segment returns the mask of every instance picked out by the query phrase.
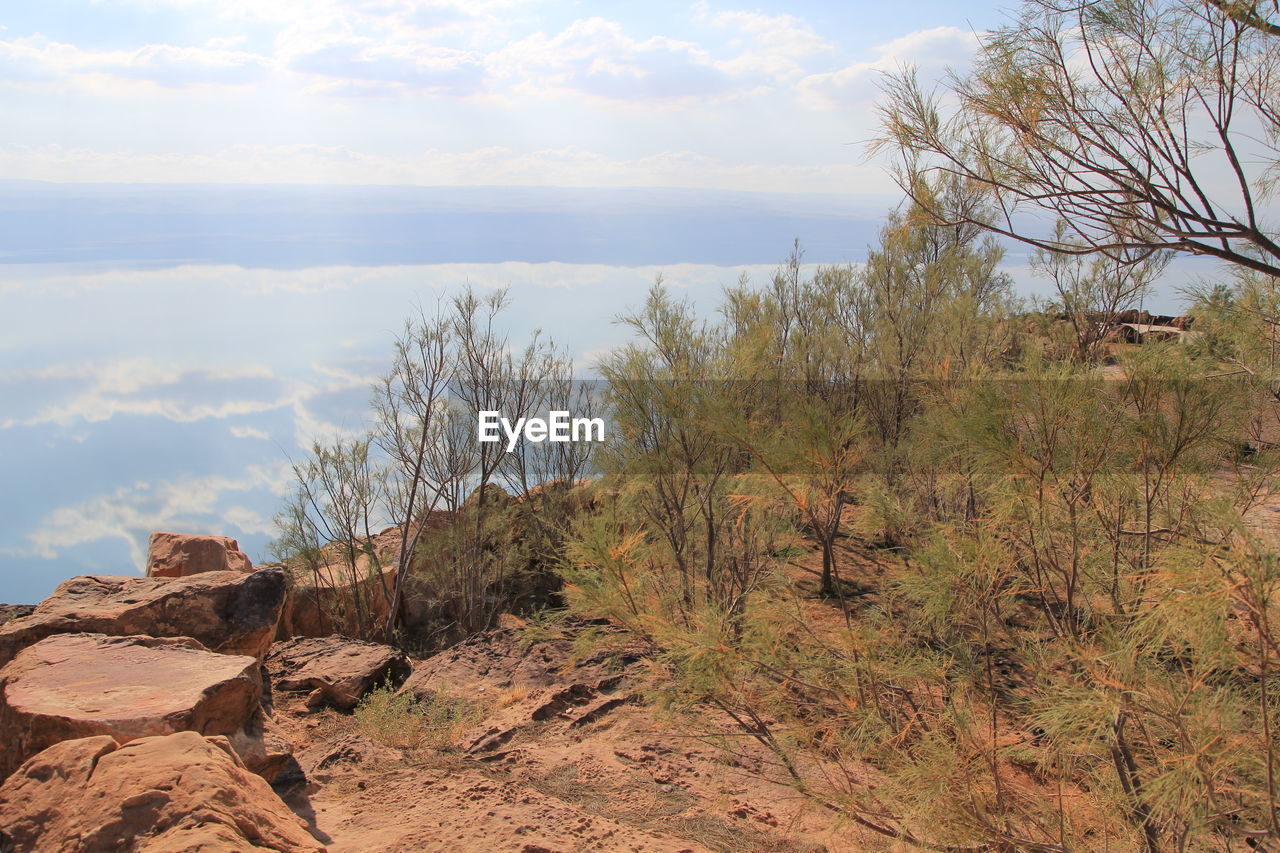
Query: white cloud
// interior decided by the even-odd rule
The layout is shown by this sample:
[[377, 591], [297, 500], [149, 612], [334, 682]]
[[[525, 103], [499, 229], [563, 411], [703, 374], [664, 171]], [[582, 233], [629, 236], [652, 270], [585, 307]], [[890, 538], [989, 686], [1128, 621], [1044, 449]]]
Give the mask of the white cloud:
[[[0, 293], [17, 290], [62, 292], [67, 293], [89, 291], [119, 292], [125, 288], [165, 287], [175, 280], [185, 281], [194, 289], [231, 288], [244, 294], [267, 295], [276, 293], [317, 294], [346, 290], [378, 275], [377, 270], [396, 267], [312, 267], [290, 271], [286, 276], [273, 269], [211, 264], [207, 265], [182, 265], [159, 269], [122, 269], [93, 272], [66, 271], [55, 267], [36, 276], [25, 270], [19, 275], [6, 277], [0, 268]], [[0, 374], [0, 383], [9, 374]]]
[[[337, 90], [342, 84], [438, 94], [463, 95], [479, 91], [484, 81], [484, 55], [434, 43], [444, 34], [461, 25], [493, 27], [495, 19], [454, 4], [399, 2], [367, 3], [232, 3], [207, 10], [236, 20], [279, 25], [273, 56], [240, 49], [250, 40], [243, 34], [206, 39], [203, 45], [148, 44], [132, 50], [94, 51], [36, 35], [0, 42], [0, 82], [15, 85], [56, 82], [101, 94], [125, 95], [131, 91], [120, 84], [128, 79], [173, 89], [202, 84], [240, 85], [258, 83], [287, 71], [299, 72], [306, 86], [318, 79], [327, 83], [318, 90]], [[203, 4], [178, 1], [171, 4], [189, 9]]]
[[708, 51], [693, 43], [657, 36], [639, 40], [626, 34], [618, 23], [597, 17], [577, 20], [553, 37], [537, 32], [491, 55], [490, 64], [498, 76], [512, 83], [514, 91], [521, 94], [582, 94], [606, 100], [659, 102], [698, 99], [704, 101], [727, 97], [739, 92], [739, 84], [713, 61]]
[[72, 505], [53, 510], [26, 537], [32, 553], [46, 559], [57, 559], [60, 550], [107, 539], [121, 540], [128, 545], [134, 565], [140, 570], [144, 567], [148, 537], [151, 531], [179, 529], [188, 532], [222, 534], [220, 529], [211, 529], [209, 525], [222, 524], [234, 526], [247, 533], [270, 532], [270, 527], [255, 513], [242, 507], [233, 507], [220, 512], [219, 504], [227, 493], [244, 493], [264, 490], [278, 496], [286, 492], [292, 473], [284, 462], [268, 466], [250, 466], [238, 477], [212, 475], [152, 483], [138, 482]]
[[[102, 92], [103, 78], [131, 79], [168, 87], [213, 84], [241, 85], [289, 71], [299, 76], [306, 91], [350, 97], [410, 93], [463, 97], [510, 90], [519, 96], [577, 94], [615, 102], [673, 103], [737, 98], [765, 84], [796, 77], [804, 71], [799, 62], [831, 47], [800, 18], [741, 11], [719, 13], [712, 24], [736, 33], [737, 55], [718, 59], [703, 45], [659, 35], [641, 38], [625, 32], [619, 23], [598, 16], [576, 20], [554, 35], [539, 30], [512, 39], [510, 15], [497, 14], [502, 4], [391, 1], [364, 3], [314, 3], [294, 12], [287, 11], [292, 4], [222, 4], [217, 13], [233, 19], [277, 25], [272, 56], [240, 49], [249, 42], [243, 34], [206, 39], [202, 47], [152, 43], [130, 51], [92, 51], [34, 36], [0, 43], [0, 66], [8, 83], [71, 82]], [[200, 3], [174, 3], [191, 9]]]
[[237, 438], [248, 438], [264, 440], [269, 440], [271, 437], [267, 431], [255, 428], [251, 426], [244, 425], [240, 426], [232, 426], [230, 429], [231, 434]]
[[272, 373], [267, 367], [259, 366], [220, 368], [183, 368], [170, 363], [161, 363], [148, 359], [126, 359], [75, 365], [51, 365], [43, 368], [10, 371], [0, 375], [0, 384], [29, 380], [48, 380], [78, 378], [94, 380], [95, 388], [99, 393], [128, 395], [159, 386], [174, 385], [193, 374], [200, 374], [203, 378], [219, 381], [253, 378], [272, 378]]
[[180, 87], [199, 84], [222, 84], [239, 85], [256, 83], [265, 78], [272, 64], [267, 58], [249, 52], [200, 47], [183, 47], [161, 44], [146, 46], [130, 52], [120, 51], [98, 54], [86, 66], [86, 70], [99, 71], [116, 76], [143, 80], [167, 87]]
[[689, 150], [667, 150], [628, 159], [575, 147], [519, 151], [499, 145], [460, 151], [428, 150], [399, 155], [368, 154], [340, 146], [294, 145], [279, 146], [237, 145], [212, 154], [147, 154], [62, 148], [57, 146], [28, 147], [0, 145], [0, 175], [21, 175], [32, 179], [74, 181], [219, 181], [252, 183], [409, 184], [431, 186], [491, 185], [522, 186], [608, 187], [661, 186], [754, 191], [879, 193], [896, 191], [881, 169], [856, 162], [852, 155], [844, 162], [795, 165], [771, 163], [731, 163], [708, 153]]
[[818, 34], [804, 21], [791, 15], [768, 15], [757, 12], [729, 11], [716, 14], [712, 21], [718, 26], [737, 30], [751, 46], [734, 59], [720, 63], [720, 67], [734, 74], [756, 73], [779, 80], [788, 80], [804, 73], [803, 61], [831, 50], [833, 45]]
[[877, 77], [886, 72], [892, 72], [906, 66], [915, 66], [928, 75], [937, 77], [948, 67], [961, 67], [972, 59], [980, 43], [978, 34], [952, 26], [941, 26], [913, 32], [873, 48], [877, 56], [872, 60], [853, 63], [839, 70], [812, 74], [799, 81], [798, 90], [802, 103], [814, 109], [845, 109], [853, 104], [874, 99], [878, 94]]
[[830, 109], [867, 95], [873, 75], [907, 61], [922, 64], [965, 61], [977, 40], [975, 35], [950, 25], [921, 30], [876, 47], [871, 58], [839, 68], [823, 68], [823, 57], [837, 46], [796, 15], [739, 10], [695, 14], [695, 20], [711, 30], [707, 38], [692, 42], [659, 33], [640, 35], [600, 15], [575, 20], [557, 31], [540, 29], [538, 17], [514, 14], [511, 2], [464, 3], [441, 0], [390, 0], [250, 3], [197, 0], [159, 0], [188, 12], [274, 30], [273, 46], [264, 54], [251, 51], [244, 33], [207, 38], [201, 46], [155, 43], [128, 50], [95, 51], [33, 35], [0, 42], [0, 81], [9, 85], [70, 85], [99, 94], [126, 95], [133, 91], [126, 82], [172, 88], [273, 82], [302, 95], [318, 94], [340, 98], [419, 96], [496, 99], [508, 105], [529, 97], [584, 97], [614, 105], [681, 108], [729, 102], [799, 84], [799, 94], [807, 106]]
[[213, 49], [226, 50], [236, 48], [241, 46], [248, 42], [248, 36], [242, 34], [225, 37], [215, 37], [206, 40], [205, 46]]
[[[76, 365], [53, 366], [36, 371], [16, 371], [0, 376], [0, 386], [11, 386], [7, 394], [15, 401], [21, 399], [21, 393], [13, 388], [21, 383], [46, 382], [52, 379], [78, 379], [83, 381], [67, 395], [26, 415], [10, 415], [0, 419], [0, 430], [45, 425], [69, 426], [78, 423], [97, 423], [122, 415], [154, 416], [181, 423], [259, 413], [279, 407], [289, 401], [271, 397], [271, 392], [279, 393], [280, 383], [267, 368], [257, 366], [218, 368], [177, 365], [152, 359], [127, 359]], [[254, 397], [234, 396], [255, 389], [261, 393]], [[204, 394], [193, 394], [193, 389], [200, 389]]]
[[277, 531], [273, 522], [252, 509], [239, 505], [228, 508], [220, 514], [221, 520], [241, 533], [253, 535], [272, 535]]
[[266, 3], [259, 0], [120, 0], [142, 6], [174, 7], [190, 14], [198, 10], [221, 19], [250, 23], [289, 24], [312, 17], [321, 18], [339, 16], [366, 23], [429, 28], [443, 26], [459, 21], [484, 20], [498, 13], [523, 4], [526, 0], [386, 0], [272, 0]]
[[285, 68], [308, 77], [312, 84], [311, 90], [349, 95], [413, 92], [437, 95], [464, 96], [480, 93], [484, 89], [487, 74], [485, 56], [475, 51], [435, 44], [436, 34], [397, 29], [390, 33], [362, 31], [349, 20], [338, 15], [327, 19], [311, 17], [282, 31], [276, 38], [276, 55]]
[[[84, 50], [72, 44], [56, 42], [37, 35], [0, 42], [0, 82], [15, 85], [38, 83], [77, 83], [98, 93], [128, 94], [118, 83], [124, 79], [173, 88], [204, 84], [240, 85], [258, 82], [266, 76], [272, 64], [270, 59], [248, 52], [212, 47], [181, 47], [165, 44], [150, 44], [131, 50], [96, 51]], [[105, 85], [110, 80], [116, 81], [114, 85]]]
[[[745, 265], [729, 267], [692, 263], [625, 267], [608, 264], [512, 261], [496, 263], [455, 263], [366, 267], [342, 266], [289, 269], [249, 268], [237, 266], [179, 266], [160, 269], [73, 273], [52, 272], [41, 275], [24, 274], [20, 280], [26, 287], [55, 290], [69, 296], [80, 290], [116, 289], [128, 285], [144, 288], [171, 286], [176, 279], [197, 290], [224, 285], [250, 295], [285, 293], [314, 294], [339, 289], [330, 285], [342, 281], [344, 290], [379, 293], [384, 287], [439, 288], [465, 282], [479, 288], [500, 289], [512, 286], [574, 290], [606, 286], [621, 269], [642, 281], [651, 281], [660, 273], [670, 285], [683, 288], [685, 282], [722, 281], [728, 269], [734, 279], [741, 271], [753, 276], [771, 274], [773, 265]], [[62, 379], [94, 379], [102, 375], [117, 377], [113, 382], [129, 381], [128, 391], [173, 381], [188, 369], [137, 359], [102, 365], [58, 365], [0, 374], [0, 385], [22, 381], [46, 383]], [[370, 380], [371, 373], [340, 366], [314, 366], [319, 374], [352, 382]], [[234, 368], [214, 375], [224, 378], [268, 377], [274, 375], [263, 366]], [[0, 281], [0, 288], [15, 283]]]
[[[44, 368], [36, 371], [14, 372], [0, 377], [0, 386], [14, 403], [13, 413], [26, 396], [19, 384], [40, 385], [55, 379], [78, 379], [82, 381], [32, 412], [11, 414], [0, 420], [0, 431], [21, 427], [59, 426], [64, 428], [101, 423], [123, 415], [159, 418], [178, 424], [251, 416], [282, 409], [292, 412], [295, 446], [305, 448], [361, 434], [365, 424], [334, 423], [317, 410], [326, 399], [356, 391], [363, 395], [374, 382], [385, 364], [359, 359], [337, 364], [315, 364], [309, 377], [287, 381], [260, 367], [212, 369], [170, 365], [143, 358], [124, 361]], [[260, 429], [238, 425], [229, 428], [234, 437], [268, 439], [272, 436]]]
[[642, 39], [627, 33], [618, 22], [596, 17], [576, 20], [556, 35], [536, 32], [487, 57], [494, 76], [511, 83], [520, 94], [553, 95], [577, 94], [618, 103], [642, 103], [646, 105], [700, 106], [747, 97], [804, 74], [803, 62], [833, 47], [802, 20], [790, 15], [768, 15], [755, 12], [734, 11], [717, 14], [710, 21], [715, 27], [735, 33], [729, 56], [719, 56], [703, 44], [657, 35]]

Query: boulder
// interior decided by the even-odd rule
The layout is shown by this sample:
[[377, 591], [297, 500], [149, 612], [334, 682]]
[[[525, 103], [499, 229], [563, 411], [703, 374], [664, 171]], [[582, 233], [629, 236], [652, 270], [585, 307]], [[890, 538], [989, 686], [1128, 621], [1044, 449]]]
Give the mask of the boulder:
[[293, 744], [270, 716], [259, 707], [243, 730], [228, 736], [230, 744], [247, 769], [260, 776], [275, 787], [283, 789], [305, 782], [306, 778], [294, 755]]
[[386, 683], [396, 688], [410, 675], [412, 668], [407, 656], [391, 647], [380, 644], [334, 636], [318, 638], [296, 638], [274, 644], [265, 662], [274, 689], [281, 691], [308, 691], [306, 703], [309, 708], [330, 704], [342, 710], [351, 710], [369, 690]]
[[63, 634], [49, 637], [21, 651], [0, 672], [0, 730], [6, 734], [0, 746], [0, 775], [8, 775], [29, 757], [60, 741], [107, 734], [122, 744], [141, 737], [192, 731], [210, 735], [241, 736], [259, 710], [262, 687], [256, 658], [217, 654], [186, 638], [110, 637], [98, 634]]
[[224, 850], [311, 853], [324, 849], [263, 780], [247, 771], [222, 737], [206, 738], [192, 731], [144, 738], [120, 746], [109, 736], [97, 736], [61, 742], [32, 757], [0, 787], [0, 849], [87, 853], [134, 851], [145, 853]]
[[29, 615], [0, 625], [0, 667], [10, 661], [21, 649], [53, 634], [87, 632], [119, 636], [192, 637], [212, 651], [236, 655], [249, 655], [262, 660], [274, 636], [286, 596], [286, 580], [283, 571], [272, 569], [245, 574], [238, 572], [211, 572], [175, 579], [114, 576], [81, 576], [64, 582]]
[[185, 534], [158, 531], [151, 534], [146, 570], [147, 577], [184, 577], [205, 572], [226, 571], [251, 572], [253, 568], [250, 559], [239, 550], [239, 545], [235, 539], [220, 536]]

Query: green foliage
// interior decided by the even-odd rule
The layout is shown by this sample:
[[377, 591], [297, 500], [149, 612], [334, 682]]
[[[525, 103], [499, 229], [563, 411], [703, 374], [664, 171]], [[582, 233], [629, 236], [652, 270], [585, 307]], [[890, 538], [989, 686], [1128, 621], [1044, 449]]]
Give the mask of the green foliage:
[[[1258, 514], [1274, 490], [1280, 458], [1259, 437], [1258, 424], [1273, 416], [1270, 323], [1233, 313], [1242, 303], [1269, 319], [1270, 282], [1255, 281], [1202, 308], [1205, 338], [1135, 349], [1105, 373], [1080, 347], [1041, 346], [1032, 323], [1015, 315], [995, 247], [970, 232], [939, 229], [913, 207], [892, 218], [864, 269], [822, 268], [806, 277], [797, 252], [762, 289], [744, 283], [727, 291], [720, 324], [704, 323], [659, 288], [630, 321], [640, 339], [604, 365], [622, 427], [604, 459], [598, 511], [579, 518], [566, 542], [563, 574], [573, 612], [609, 618], [654, 641], [675, 688], [662, 699], [675, 709], [709, 703], [770, 751], [774, 776], [886, 841], [928, 849], [1217, 851], [1238, 848], [1242, 838], [1280, 842], [1276, 812], [1276, 666], [1280, 555], [1258, 531]], [[1143, 281], [1106, 282], [1106, 268], [1082, 268], [1074, 297], [1118, 300]], [[811, 554], [823, 558], [816, 591], [800, 569]], [[944, 184], [931, 190], [960, 201], [964, 188]]]

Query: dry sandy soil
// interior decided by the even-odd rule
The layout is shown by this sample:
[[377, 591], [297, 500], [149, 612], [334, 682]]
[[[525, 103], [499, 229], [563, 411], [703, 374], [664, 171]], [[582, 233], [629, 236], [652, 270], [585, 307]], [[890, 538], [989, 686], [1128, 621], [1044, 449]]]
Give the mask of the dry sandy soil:
[[388, 738], [362, 729], [357, 718], [332, 711], [308, 711], [298, 701], [278, 697], [275, 717], [295, 745], [295, 753], [309, 780], [285, 797], [331, 851], [515, 851], [521, 853], [728, 851], [735, 853], [807, 853], [864, 849], [851, 829], [801, 801], [789, 788], [762, 779], [766, 755], [744, 738], [719, 739], [731, 729], [706, 711], [669, 716], [641, 698], [644, 660], [624, 645], [577, 659], [572, 639], [555, 636], [532, 641], [528, 632], [500, 628], [418, 664], [408, 688], [428, 697], [440, 691], [473, 711], [410, 749], [387, 746]]

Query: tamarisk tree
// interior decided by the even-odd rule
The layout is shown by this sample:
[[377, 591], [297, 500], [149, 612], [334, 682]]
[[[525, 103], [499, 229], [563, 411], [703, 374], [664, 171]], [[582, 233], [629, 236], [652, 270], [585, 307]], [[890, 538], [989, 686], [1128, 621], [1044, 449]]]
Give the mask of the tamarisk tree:
[[[1259, 4], [1192, 0], [1027, 0], [1013, 23], [988, 33], [969, 75], [951, 74], [939, 90], [929, 91], [910, 68], [886, 79], [882, 135], [875, 146], [897, 154], [899, 184], [940, 223], [976, 225], [1045, 250], [1069, 254], [1103, 253], [1121, 263], [1134, 264], [1163, 249], [1208, 256], [1271, 275], [1280, 274], [1280, 247], [1274, 227], [1267, 225], [1265, 202], [1275, 181], [1280, 139], [1280, 47]], [[926, 177], [946, 172], [987, 190], [993, 213], [967, 198], [932, 194]], [[1057, 219], [1067, 223], [1065, 230], [1053, 231]]]

